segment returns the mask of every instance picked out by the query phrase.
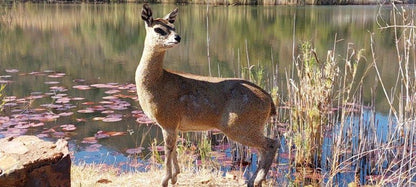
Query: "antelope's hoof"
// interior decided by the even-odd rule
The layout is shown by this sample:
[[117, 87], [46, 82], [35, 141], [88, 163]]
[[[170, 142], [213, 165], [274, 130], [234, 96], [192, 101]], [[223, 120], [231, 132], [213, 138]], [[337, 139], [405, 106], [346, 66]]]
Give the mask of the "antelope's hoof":
[[176, 184], [177, 180], [177, 176], [173, 176], [171, 179], [171, 184], [173, 184], [171, 185]]
[[255, 181], [254, 183], [254, 187], [261, 187], [262, 185], [263, 180], [259, 180], [261, 181]]
[[247, 187], [254, 187], [254, 181], [253, 180], [249, 180], [247, 184]]
[[161, 184], [162, 187], [168, 187], [168, 182], [170, 178], [170, 177], [165, 176], [165, 178], [164, 176]]

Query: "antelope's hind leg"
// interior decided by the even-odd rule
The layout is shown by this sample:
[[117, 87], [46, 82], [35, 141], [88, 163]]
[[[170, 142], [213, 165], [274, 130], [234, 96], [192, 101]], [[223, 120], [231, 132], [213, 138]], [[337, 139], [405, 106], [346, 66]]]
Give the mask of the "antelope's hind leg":
[[[278, 141], [265, 137], [259, 129], [254, 128], [245, 132], [250, 136], [242, 136], [242, 134], [236, 132], [242, 132], [228, 129], [226, 129], [223, 131], [227, 136], [236, 141], [244, 145], [256, 148], [259, 153], [259, 161], [257, 169], [253, 175], [248, 182], [247, 186], [251, 187], [252, 186], [261, 186], [262, 181], [264, 181], [272, 163], [275, 157], [276, 150], [280, 145]], [[248, 125], [244, 127], [248, 127]]]
[[176, 140], [175, 143], [175, 147], [172, 153], [172, 157], [173, 171], [171, 181], [172, 184], [176, 184], [177, 180], [177, 176], [180, 172], [180, 170], [177, 158], [176, 144]]
[[176, 167], [179, 167], [177, 163], [176, 148], [176, 144], [177, 132], [174, 130], [170, 130], [162, 129], [165, 146], [165, 174], [162, 180], [162, 185], [163, 187], [167, 187], [169, 179], [171, 179], [172, 184], [176, 183], [176, 178], [177, 172], [173, 178], [172, 171], [172, 164], [174, 164], [175, 170], [176, 173]]

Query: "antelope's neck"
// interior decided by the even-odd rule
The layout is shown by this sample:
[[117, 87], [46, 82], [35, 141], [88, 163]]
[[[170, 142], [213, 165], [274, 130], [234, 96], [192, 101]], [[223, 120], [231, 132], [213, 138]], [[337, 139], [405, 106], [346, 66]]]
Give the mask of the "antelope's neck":
[[163, 74], [163, 60], [164, 62], [165, 51], [157, 51], [149, 47], [145, 46], [140, 62], [136, 70], [136, 73], [135, 78], [136, 84], [151, 84], [158, 81], [162, 76]]

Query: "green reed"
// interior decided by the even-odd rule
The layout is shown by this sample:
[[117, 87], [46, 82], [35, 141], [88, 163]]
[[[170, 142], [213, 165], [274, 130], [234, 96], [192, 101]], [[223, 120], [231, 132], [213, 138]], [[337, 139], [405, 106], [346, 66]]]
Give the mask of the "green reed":
[[4, 103], [5, 105], [5, 99], [4, 101], [5, 95], [5, 89], [6, 85], [5, 84], [1, 84], [3, 85], [0, 85], [0, 111], [4, 110], [3, 109]]
[[329, 115], [335, 90], [335, 81], [339, 70], [333, 58], [332, 53], [328, 53], [327, 61], [321, 62], [310, 43], [306, 42], [300, 47], [301, 53], [295, 64], [297, 75], [297, 79], [287, 78], [289, 90], [287, 104], [290, 108], [290, 124], [289, 131], [291, 136], [286, 138], [291, 139], [296, 148], [295, 165], [300, 166], [320, 167], [321, 156], [323, 140], [323, 132], [329, 125]]

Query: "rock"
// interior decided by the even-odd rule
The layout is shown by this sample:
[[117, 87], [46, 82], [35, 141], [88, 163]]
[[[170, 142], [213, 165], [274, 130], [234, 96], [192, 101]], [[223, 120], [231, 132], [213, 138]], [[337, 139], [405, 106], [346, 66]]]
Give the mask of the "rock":
[[0, 139], [0, 186], [13, 186], [17, 187], [22, 186], [70, 186], [70, 173], [71, 161], [66, 140], [59, 140], [55, 143], [44, 141], [35, 136], [21, 136], [19, 137], [13, 137]]

